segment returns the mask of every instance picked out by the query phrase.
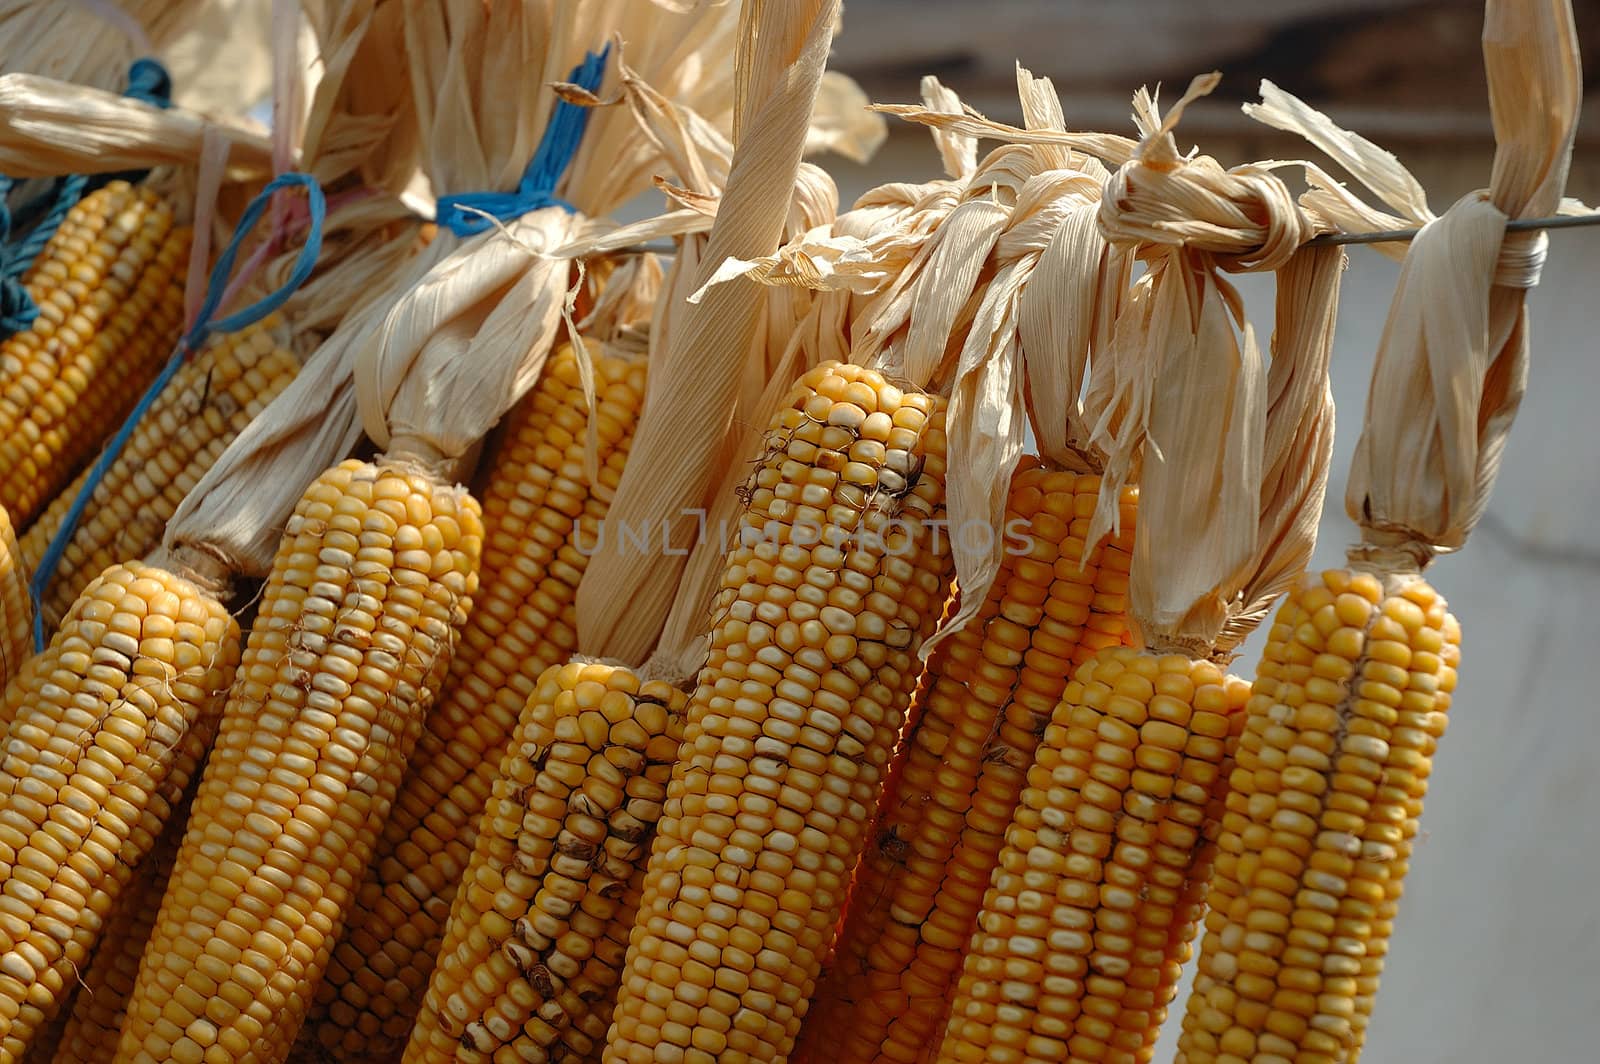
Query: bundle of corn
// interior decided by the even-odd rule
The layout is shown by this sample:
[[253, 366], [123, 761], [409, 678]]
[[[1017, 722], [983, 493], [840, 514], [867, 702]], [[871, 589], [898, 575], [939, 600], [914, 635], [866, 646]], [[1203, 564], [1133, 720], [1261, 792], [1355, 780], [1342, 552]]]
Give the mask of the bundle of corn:
[[[1087, 534], [1100, 490], [1101, 455], [1087, 442], [1093, 417], [1078, 398], [1091, 345], [1102, 352], [1131, 260], [1108, 249], [1094, 226], [1103, 167], [1055, 148], [1035, 153], [1043, 167], [1021, 183], [989, 256], [994, 266], [958, 361], [951, 439], [953, 453], [963, 441], [966, 465], [1003, 479], [1020, 449], [1020, 414], [1011, 425], [1004, 413], [1028, 405], [1044, 427], [1037, 434], [1048, 465], [1023, 460], [1001, 500], [1004, 513], [982, 519], [1002, 536], [968, 538], [970, 583], [981, 597], [953, 614], [923, 677], [919, 718], [906, 737], [871, 847], [858, 870], [840, 942], [805, 1028], [801, 1051], [814, 1060], [826, 1050], [847, 1060], [919, 1059], [936, 1049], [956, 973], [1040, 735], [1073, 669], [1102, 648], [1123, 643], [1134, 499], [1128, 492], [1117, 537], [1094, 545]], [[1029, 119], [1049, 129], [1060, 125], [1059, 109], [1028, 106], [1055, 99], [1048, 85], [1022, 73]], [[959, 476], [950, 483], [953, 529], [969, 529], [953, 512], [956, 497], [977, 488], [969, 513], [980, 514], [990, 505], [982, 483], [968, 487]], [[1016, 171], [1015, 151], [987, 159], [973, 185], [996, 163]], [[965, 206], [949, 215], [953, 227], [964, 224]], [[974, 202], [1008, 203], [1003, 195]]]
[[[1294, 250], [1315, 231], [1281, 185], [1251, 167], [1228, 173], [1206, 157], [1179, 157], [1170, 128], [1203, 81], [1163, 121], [1145, 94], [1135, 100], [1143, 138], [1109, 184], [1099, 212], [1108, 239], [1135, 246], [1148, 266], [1120, 316], [1106, 358], [1118, 383], [1102, 409], [1096, 435], [1108, 458], [1086, 544], [1093, 547], [1123, 512], [1122, 486], [1136, 473], [1141, 484], [1128, 603], [1138, 645], [1102, 648], [1076, 669], [1040, 738], [955, 984], [944, 1042], [899, 1043], [906, 1059], [1007, 1062], [1089, 1059], [1148, 1061], [1195, 929], [1231, 742], [1242, 726], [1245, 685], [1221, 671], [1238, 642], [1309, 557], [1325, 483], [1332, 413], [1326, 375], [1341, 258], [1337, 249]], [[1235, 297], [1215, 266], [1279, 271], [1279, 318], [1271, 370], [1264, 369]], [[1203, 391], [1217, 400], [1198, 413], [1193, 398]]]
[[[569, 1052], [596, 1058], [611, 1021], [611, 1000], [621, 976], [622, 953], [639, 901], [643, 863], [682, 727], [684, 694], [671, 684], [644, 683], [669, 700], [660, 743], [671, 751], [655, 767], [659, 780], [635, 779], [628, 791], [637, 799], [661, 786], [658, 796], [631, 804], [625, 820], [626, 852], [620, 839], [607, 847], [620, 858], [607, 874], [628, 882], [588, 881], [600, 892], [582, 903], [591, 918], [574, 917], [578, 929], [556, 941], [546, 930], [567, 916], [565, 903], [549, 900], [584, 888], [562, 878], [573, 870], [554, 867], [518, 882], [530, 892], [496, 893], [494, 911], [488, 911], [481, 885], [499, 881], [511, 851], [543, 853], [558, 840], [541, 834], [549, 821], [541, 815], [517, 827], [516, 809], [537, 795], [525, 786], [527, 742], [540, 746], [553, 710], [544, 693], [563, 690], [547, 685], [559, 675], [577, 683], [573, 665], [549, 671], [516, 720], [517, 736], [498, 764], [480, 763], [473, 787], [496, 788], [459, 894], [455, 895], [443, 950], [407, 1052], [411, 1059], [439, 1059], [452, 1050], [504, 1056]], [[696, 211], [717, 196], [730, 168], [731, 146], [722, 135], [624, 69], [624, 85], [647, 131], [687, 185], [668, 194]], [[651, 330], [652, 380], [659, 380], [661, 365], [687, 356], [671, 339], [681, 326], [676, 296], [696, 279], [702, 249], [691, 235], [676, 258]], [[787, 225], [807, 229], [835, 208], [833, 186], [819, 170], [800, 165]], [[767, 334], [751, 343], [748, 371], [790, 345], [790, 322], [806, 301], [756, 303]], [[745, 175], [745, 199], [737, 190], [729, 194], [734, 207], [719, 205], [718, 217], [731, 226], [752, 206], [769, 215], [776, 201], [753, 204], [747, 194], [757, 176]], [[637, 670], [610, 663], [585, 670], [630, 690], [641, 682]], [[579, 976], [562, 957], [589, 939], [595, 952]], [[505, 954], [493, 950], [503, 936], [491, 930], [508, 924], [517, 929], [520, 951], [508, 943]], [[397, 854], [428, 853], [429, 834], [418, 830]], [[605, 539], [608, 522], [578, 531], [592, 550]], [[500, 689], [501, 702], [532, 680], [524, 657], [523, 676]], [[464, 803], [457, 783], [444, 810], [454, 814]], [[570, 612], [555, 632], [571, 640]], [[443, 818], [431, 812], [423, 826], [437, 831]], [[564, 608], [570, 610], [570, 588], [558, 586]], [[620, 892], [621, 909], [606, 899], [611, 890]], [[483, 799], [469, 792], [475, 812]], [[435, 865], [449, 852], [435, 849]], [[773, 121], [764, 111], [756, 119]]]
[[[230, 442], [291, 381], [300, 364], [287, 348], [287, 331], [280, 316], [273, 315], [239, 332], [215, 338], [179, 370], [138, 423], [136, 430], [92, 490], [84, 518], [71, 534], [42, 603], [44, 626], [51, 633], [90, 580], [121, 559], [143, 556], [159, 545], [167, 522], [183, 498]], [[31, 526], [20, 542], [22, 562], [30, 572], [36, 570], [91, 473], [86, 469]]]
[[[476, 574], [482, 535], [475, 501], [444, 484], [459, 459], [534, 381], [551, 348], [567, 283], [567, 257], [556, 247], [587, 222], [549, 204], [582, 129], [581, 112], [561, 104], [516, 194], [445, 197], [440, 212], [451, 228], [402, 274], [388, 299], [376, 298], [343, 322], [303, 374], [239, 440], [186, 503], [195, 517], [229, 512], [227, 466], [243, 470], [271, 456], [262, 452], [284, 440], [340, 441], [358, 417], [385, 453], [373, 462], [336, 465], [308, 489], [281, 550], [196, 808], [195, 816], [138, 984], [118, 1053], [125, 1059], [161, 1059], [207, 1047], [282, 1059], [304, 1019], [428, 708], [448, 668]], [[213, 900], [207, 833], [247, 815], [267, 833], [249, 864], [279, 861], [277, 849], [320, 820], [321, 798], [295, 808], [230, 797], [240, 759], [266, 751], [298, 759], [275, 731], [279, 723], [329, 698], [359, 712], [321, 759], [307, 763], [338, 794], [341, 829], [312, 855], [296, 849], [290, 859], [304, 870], [289, 890], [297, 904], [324, 914], [305, 927], [272, 929], [289, 962], [280, 966], [256, 951], [237, 956], [215, 929], [254, 921], [248, 883], [231, 886]], [[503, 92], [505, 70], [541, 72], [527, 52], [569, 53], [579, 42], [530, 32], [547, 14], [537, 5], [461, 5], [444, 21], [436, 9], [406, 8], [408, 41], [448, 41], [444, 50], [420, 46], [412, 55], [426, 142], [461, 137], [457, 106], [466, 95], [485, 97], [466, 82], [484, 76]], [[346, 534], [315, 516], [341, 492], [374, 516], [395, 505], [388, 495], [404, 490], [414, 499], [393, 537], [398, 544], [420, 536], [420, 549], [397, 551], [395, 564], [431, 553], [438, 565], [419, 574], [429, 609], [419, 614], [398, 596], [375, 597], [370, 575], [302, 570], [302, 555]], [[305, 662], [305, 647], [321, 639], [323, 609], [352, 615], [351, 640], [367, 625], [392, 626], [361, 645], [399, 670], [391, 704], [363, 680], [330, 695], [293, 684], [316, 659], [336, 677], [346, 670], [341, 643]], [[534, 122], [507, 129], [490, 108], [478, 133], [490, 151], [431, 153], [436, 188], [448, 188], [483, 164], [510, 170]], [[178, 986], [164, 955], [172, 948], [209, 950], [224, 976], [200, 995]], [[606, 171], [586, 187], [578, 170], [564, 176], [578, 188], [605, 196], [645, 164], [639, 149], [605, 157]], [[209, 1002], [234, 999], [236, 992], [252, 994], [256, 1003], [218, 1023]], [[578, 70], [588, 89], [597, 88], [603, 60], [593, 55]], [[666, 32], [648, 35], [664, 52], [682, 55], [683, 38]], [[663, 20], [722, 17], [721, 11], [683, 15], [652, 9], [650, 19]], [[478, 217], [478, 203], [508, 219], [498, 231]], [[566, 21], [566, 7], [557, 23], [572, 32], [593, 30], [594, 19]], [[529, 258], [524, 248], [531, 241], [559, 254]], [[308, 579], [333, 598], [315, 593], [297, 605]], [[473, 54], [469, 64], [443, 55]]]
[[[944, 400], [895, 387], [875, 370], [828, 361], [804, 374], [773, 415], [746, 485], [735, 540], [718, 575], [708, 658], [701, 641], [668, 631], [657, 647], [652, 666], [673, 670], [703, 658], [688, 707], [685, 740], [652, 850], [604, 1054], [607, 1061], [673, 1059], [786, 1060], [841, 914], [847, 889], [919, 671], [916, 651], [937, 622], [950, 577], [948, 542], [935, 529], [944, 516]], [[802, 129], [787, 113], [812, 103], [789, 86], [817, 83], [833, 12], [826, 3], [817, 11], [754, 35], [756, 61], [792, 69], [766, 101], [754, 99], [778, 129]], [[741, 259], [770, 253], [782, 226], [769, 205], [751, 204], [748, 178], [764, 167], [794, 171], [800, 152], [763, 161], [755, 138], [739, 148], [706, 258], [742, 238]], [[673, 328], [672, 355], [728, 359], [729, 336], [750, 336], [765, 297], [757, 290], [728, 285], [711, 289]], [[656, 641], [646, 620], [618, 627], [613, 618], [597, 630], [646, 648]], [[679, 476], [678, 490], [716, 479], [692, 467]], [[673, 401], [670, 380], [645, 422]], [[678, 594], [691, 604], [702, 600], [692, 585]], [[760, 232], [769, 249], [750, 248]]]
[[[1537, 281], [1545, 236], [1504, 232], [1509, 219], [1551, 214], [1561, 202], [1581, 94], [1580, 68], [1570, 6], [1564, 2], [1530, 5], [1490, 0], [1483, 40], [1498, 147], [1490, 187], [1465, 197], [1417, 236], [1404, 264], [1375, 363], [1364, 423], [1347, 487], [1346, 510], [1362, 531], [1345, 567], [1306, 578], [1279, 610], [1259, 667], [1222, 827], [1198, 975], [1184, 1018], [1178, 1060], [1191, 1062], [1286, 1061], [1350, 1064], [1361, 1055], [1423, 807], [1434, 752], [1445, 727], [1459, 662], [1460, 627], [1421, 572], [1436, 554], [1460, 548], [1484, 510], [1526, 376], [1529, 344], [1524, 292]], [[1419, 187], [1400, 167], [1282, 93], [1257, 115], [1367, 157], [1353, 171], [1402, 212], [1427, 210]], [[1349, 194], [1315, 181], [1328, 213], [1351, 209]]]
[[[616, 359], [598, 367], [587, 344], [574, 343], [570, 367], [546, 374], [534, 409], [517, 416], [491, 465], [483, 599], [486, 607], [464, 636], [461, 654], [409, 768], [392, 818], [354, 907], [349, 928], [329, 967], [307, 1035], [339, 1058], [367, 1060], [401, 1052], [421, 1002], [449, 905], [472, 847], [474, 828], [522, 706], [544, 668], [562, 663], [576, 649], [569, 604], [588, 561], [582, 543], [594, 544], [631, 440], [633, 421], [644, 398], [641, 366]], [[530, 381], [549, 350], [573, 259], [624, 246], [642, 236], [694, 232], [711, 224], [705, 210], [683, 208], [620, 230], [599, 217], [636, 191], [662, 158], [691, 177], [705, 174], [693, 152], [724, 122], [734, 79], [725, 65], [685, 57], [717, 54], [734, 36], [732, 7], [674, 13], [659, 5], [630, 9], [596, 4], [587, 16], [556, 20], [560, 34], [602, 34], [613, 24], [642, 46], [614, 64], [630, 106], [595, 111], [569, 171], [563, 175], [541, 149], [515, 197], [465, 196], [441, 202], [445, 230], [422, 257], [438, 264], [361, 342], [367, 358], [400, 359], [437, 327], [473, 351], [509, 345], [531, 350]], [[419, 51], [413, 77], [439, 95], [438, 118], [426, 107], [425, 142], [458, 135], [444, 111], [459, 92], [460, 67]], [[486, 41], [507, 49], [518, 39], [493, 21], [466, 18], [450, 25], [451, 47], [473, 54]], [[617, 268], [596, 295], [601, 302], [629, 294], [633, 267]], [[476, 212], [477, 204], [505, 215], [493, 230], [464, 243], [460, 233], [491, 228]], [[534, 206], [540, 193], [567, 196], [583, 213]], [[465, 173], [447, 168], [434, 176], [439, 189], [463, 184]], [[531, 87], [551, 72], [537, 63], [516, 66]], [[553, 56], [569, 52], [580, 42], [557, 35], [545, 50]], [[461, 166], [438, 144], [435, 166]], [[505, 639], [517, 639], [526, 652], [506, 652]], [[486, 111], [484, 136], [500, 134]], [[543, 462], [559, 459], [554, 482]], [[584, 408], [600, 411], [584, 429]], [[644, 118], [644, 139], [630, 111]], [[594, 87], [563, 92], [578, 99]], [[560, 177], [555, 190], [537, 188]], [[437, 27], [416, 27], [424, 38]]]
[[[16, 1060], [46, 1018], [60, 1006], [95, 942], [108, 912], [159, 834], [209, 742], [220, 705], [238, 659], [238, 627], [224, 606], [226, 573], [212, 555], [162, 549], [144, 560], [111, 566], [83, 590], [48, 647], [28, 660], [5, 693], [0, 716], [6, 727], [0, 764], [0, 824], [8, 834], [0, 869], [0, 887], [11, 913], [0, 941], [0, 1059]], [[214, 325], [208, 320], [245, 230], [219, 259], [219, 270], [198, 320], [168, 364], [169, 374]], [[265, 207], [264, 198], [246, 216], [247, 223]]]

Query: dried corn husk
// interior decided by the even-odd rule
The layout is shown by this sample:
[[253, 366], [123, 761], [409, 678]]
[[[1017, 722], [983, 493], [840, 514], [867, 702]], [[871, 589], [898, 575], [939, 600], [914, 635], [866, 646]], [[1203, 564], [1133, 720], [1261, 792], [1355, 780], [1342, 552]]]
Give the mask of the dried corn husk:
[[160, 109], [122, 96], [119, 91], [102, 90], [29, 74], [8, 74], [0, 78], [0, 171], [12, 177], [51, 177], [67, 173], [111, 173], [173, 165], [193, 165], [207, 130], [215, 130], [230, 143], [230, 166], [238, 177], [269, 174], [272, 167], [270, 139], [243, 119], [205, 116], [179, 107]]
[[[1325, 485], [1332, 415], [1326, 376], [1342, 256], [1295, 248], [1325, 224], [1298, 207], [1282, 184], [1261, 166], [1224, 169], [1206, 156], [1180, 156], [1171, 132], [1185, 105], [1216, 84], [1210, 77], [1198, 79], [1164, 118], [1143, 91], [1135, 100], [1135, 116], [1144, 137], [1109, 185], [1100, 219], [1109, 240], [1137, 247], [1148, 266], [1119, 318], [1107, 356], [1115, 386], [1103, 403], [1096, 435], [1107, 455], [1101, 502], [1090, 540], [1114, 522], [1122, 486], [1137, 477], [1140, 495], [1129, 612], [1146, 647], [1226, 657], [1310, 556]], [[1264, 366], [1238, 296], [1220, 275], [1220, 269], [1279, 270], [1279, 303], [1273, 369]]]
[[1375, 360], [1365, 419], [1347, 483], [1346, 510], [1361, 527], [1363, 544], [1354, 554], [1371, 565], [1414, 570], [1426, 565], [1434, 553], [1460, 549], [1484, 511], [1527, 377], [1529, 345], [1526, 290], [1537, 282], [1545, 251], [1545, 234], [1504, 232], [1509, 219], [1550, 215], [1561, 205], [1584, 82], [1568, 0], [1489, 0], [1483, 42], [1497, 146], [1489, 189], [1466, 195], [1418, 235], [1407, 255]]
[[[670, 325], [659, 380], [653, 387], [608, 519], [636, 527], [663, 521], [664, 539], [675, 550], [691, 547], [697, 533], [697, 513], [718, 479], [717, 461], [725, 454], [726, 434], [745, 378], [744, 361], [753, 348], [763, 299], [758, 290], [724, 285], [681, 313]], [[791, 188], [795, 182], [838, 8], [837, 0], [811, 0], [786, 6], [755, 0], [743, 7], [739, 23], [740, 44], [736, 61], [732, 164], [702, 261], [710, 263], [769, 254], [778, 244], [789, 210], [788, 200], [771, 196], [772, 188]], [[647, 557], [620, 549], [619, 537], [608, 537], [592, 559], [577, 597], [579, 643], [588, 653], [639, 663], [651, 651], [675, 599], [683, 565], [673, 557]]]
[[[964, 608], [946, 619], [943, 635], [969, 620], [1000, 567], [1001, 537], [968, 535], [977, 524], [993, 531], [1003, 522], [1004, 490], [1026, 444], [1025, 409], [1034, 411], [1045, 453], [1054, 461], [1080, 469], [1098, 465], [1080, 398], [1092, 343], [1104, 344], [1129, 279], [1130, 256], [1109, 249], [1095, 222], [1107, 171], [1099, 161], [1053, 141], [1004, 146], [977, 163], [975, 140], [961, 129], [934, 129], [950, 179], [923, 186], [892, 185], [876, 190], [828, 230], [813, 232], [760, 260], [723, 263], [712, 284], [743, 276], [765, 284], [813, 288], [854, 296], [850, 310], [851, 356], [921, 387], [939, 387], [951, 393], [949, 511]], [[1061, 105], [1052, 84], [1018, 67], [1018, 86], [1028, 132], [1064, 127]], [[950, 117], [965, 114], [961, 101], [931, 78], [923, 84], [924, 109]]]
[[[169, 528], [169, 539], [204, 542], [237, 560], [246, 572], [264, 572], [270, 564], [278, 525], [306, 483], [353, 448], [363, 430], [382, 448], [396, 435], [420, 437], [445, 460], [461, 459], [536, 378], [561, 325], [573, 261], [645, 239], [706, 226], [705, 215], [682, 211], [622, 229], [601, 217], [643, 185], [658, 156], [652, 143], [639, 136], [626, 110], [600, 107], [592, 117], [582, 146], [556, 192], [584, 213], [544, 208], [464, 240], [445, 230], [341, 321], [291, 387], [241, 435], [185, 501]], [[619, 35], [629, 41], [628, 61], [668, 95], [712, 115], [725, 106], [732, 81], [711, 59], [732, 38], [732, 13], [724, 6], [669, 7], [608, 0], [536, 0], [487, 6], [473, 0], [451, 0], [440, 4], [402, 4], [402, 27], [422, 169], [435, 194], [514, 188], [547, 124], [555, 98], [548, 83], [564, 78], [584, 53]]]
[[[124, 86], [130, 64], [142, 56], [159, 55], [171, 65], [173, 43], [194, 30], [205, 9], [225, 2], [222, 0], [0, 0], [0, 74], [27, 73], [119, 93]], [[180, 63], [174, 74], [190, 69]]]

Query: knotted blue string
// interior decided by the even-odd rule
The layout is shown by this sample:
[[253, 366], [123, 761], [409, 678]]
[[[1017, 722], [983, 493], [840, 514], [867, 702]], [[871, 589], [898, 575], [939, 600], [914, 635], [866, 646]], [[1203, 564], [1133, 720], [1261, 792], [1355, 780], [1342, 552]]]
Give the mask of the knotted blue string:
[[[230, 241], [218, 259], [209, 279], [206, 295], [195, 320], [160, 372], [97, 459], [30, 579], [29, 592], [33, 607], [33, 634], [36, 653], [45, 649], [42, 598], [100, 481], [132, 435], [135, 428], [190, 355], [214, 334], [236, 331], [258, 321], [280, 308], [309, 277], [320, 255], [326, 207], [322, 190], [311, 176], [299, 173], [285, 173], [275, 178], [247, 206]], [[306, 189], [309, 220], [305, 241], [285, 284], [255, 303], [218, 320], [211, 320], [223, 297], [243, 241], [259, 222], [275, 192], [296, 187]]]
[[[140, 175], [106, 175], [93, 179], [80, 174], [57, 179], [51, 192], [24, 207], [19, 213], [25, 218], [42, 210], [43, 214], [22, 239], [12, 243], [11, 232], [16, 221], [6, 201], [15, 184], [13, 179], [0, 176], [0, 339], [32, 327], [38, 316], [39, 309], [23, 284], [22, 278], [72, 209], [89, 191], [117, 178], [136, 179]], [[142, 58], [131, 64], [125, 97], [165, 109], [171, 106], [171, 79], [164, 67], [154, 59]]]
[[[502, 222], [508, 222], [538, 209], [557, 206], [571, 213], [577, 211], [574, 206], [555, 195], [555, 190], [579, 148], [590, 117], [590, 108], [558, 100], [536, 151], [525, 170], [514, 192], [470, 192], [441, 196], [436, 202], [436, 221], [460, 237], [466, 238], [488, 230], [494, 223], [485, 214]], [[583, 62], [573, 69], [568, 80], [592, 93], [599, 90], [610, 49], [609, 44], [598, 53], [588, 52]]]

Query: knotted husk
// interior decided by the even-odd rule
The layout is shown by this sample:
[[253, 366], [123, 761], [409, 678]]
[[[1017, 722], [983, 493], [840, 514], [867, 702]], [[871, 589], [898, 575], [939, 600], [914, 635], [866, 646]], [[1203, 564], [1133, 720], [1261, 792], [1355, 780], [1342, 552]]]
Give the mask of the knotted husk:
[[[1115, 522], [1123, 486], [1137, 480], [1141, 497], [1130, 588], [1130, 616], [1145, 647], [1154, 651], [1226, 658], [1310, 557], [1325, 487], [1332, 432], [1332, 409], [1327, 377], [1342, 257], [1336, 249], [1296, 248], [1322, 227], [1264, 167], [1226, 169], [1206, 156], [1180, 156], [1171, 132], [1185, 105], [1216, 84], [1212, 77], [1200, 78], [1164, 118], [1143, 91], [1135, 100], [1135, 116], [1144, 138], [1108, 185], [1100, 222], [1111, 242], [1133, 245], [1148, 266], [1119, 317], [1107, 356], [1116, 385], [1103, 404], [1095, 435], [1106, 454], [1101, 501], [1089, 537], [1092, 543]], [[1238, 295], [1220, 274], [1224, 270], [1272, 270], [1278, 272], [1278, 301], [1271, 369], [1264, 365]]]
[[228, 141], [230, 172], [235, 179], [258, 178], [272, 172], [270, 139], [241, 118], [205, 115], [180, 107], [162, 109], [122, 96], [120, 90], [104, 90], [31, 74], [0, 75], [0, 172], [15, 178], [53, 177], [67, 173], [100, 174], [178, 165], [194, 165], [209, 129]]
[[1562, 201], [1582, 93], [1582, 72], [1568, 0], [1490, 0], [1482, 41], [1497, 146], [1489, 189], [1466, 195], [1418, 235], [1405, 259], [1376, 356], [1365, 417], [1346, 488], [1346, 510], [1361, 528], [1362, 543], [1351, 552], [1352, 563], [1385, 572], [1418, 572], [1438, 553], [1459, 550], [1484, 511], [1526, 383], [1530, 351], [1525, 291], [1537, 282], [1545, 251], [1545, 234], [1505, 233], [1509, 219], [1551, 215]]
[[[698, 220], [679, 217], [624, 229], [598, 219], [641, 188], [658, 157], [623, 108], [598, 108], [591, 117], [583, 144], [555, 193], [579, 209], [544, 208], [464, 239], [442, 228], [422, 250], [356, 300], [292, 385], [243, 432], [185, 501], [169, 527], [168, 538], [191, 538], [218, 546], [252, 575], [268, 571], [282, 522], [306, 484], [353, 449], [364, 431], [381, 450], [400, 436], [434, 454], [457, 475], [471, 450], [536, 379], [561, 327], [576, 259], [691, 226]], [[435, 193], [514, 189], [544, 131], [557, 97], [548, 84], [564, 77], [588, 50], [602, 48], [615, 34], [644, 44], [628, 60], [672, 97], [714, 113], [731, 92], [731, 80], [708, 57], [731, 35], [732, 14], [723, 6], [672, 11], [659, 5], [593, 0], [487, 4], [453, 0], [442, 4], [401, 4], [399, 28], [412, 98], [397, 121], [414, 124], [423, 173]], [[352, 75], [339, 90], [373, 114], [380, 109]], [[393, 35], [377, 11], [369, 26]]]
[[[684, 564], [676, 553], [692, 546], [698, 530], [698, 515], [721, 476], [731, 418], [747, 381], [746, 359], [765, 358], [765, 346], [756, 343], [765, 296], [758, 288], [730, 285], [713, 289], [698, 303], [678, 309], [665, 330], [660, 362], [623, 476], [607, 517], [619, 527], [663, 527], [665, 543], [674, 553], [659, 557], [621, 548], [620, 537], [607, 537], [593, 557], [577, 594], [578, 645], [588, 654], [642, 663], [655, 645], [677, 595]], [[790, 213], [789, 197], [772, 195], [772, 190], [794, 188], [839, 6], [837, 0], [811, 0], [785, 5], [757, 1], [741, 6], [734, 71], [733, 156], [707, 244], [699, 256], [703, 264], [770, 254], [777, 247]]]

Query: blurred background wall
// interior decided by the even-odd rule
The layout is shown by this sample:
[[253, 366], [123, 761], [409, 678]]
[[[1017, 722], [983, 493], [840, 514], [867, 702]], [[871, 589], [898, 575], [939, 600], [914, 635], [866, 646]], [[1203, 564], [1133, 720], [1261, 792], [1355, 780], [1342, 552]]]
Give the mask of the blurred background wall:
[[[1600, 647], [1600, 335], [1600, 233], [1597, 229], [1554, 234], [1543, 284], [1532, 295], [1533, 375], [1488, 514], [1463, 554], [1438, 560], [1431, 574], [1464, 626], [1464, 660], [1449, 732], [1441, 745], [1418, 848], [1363, 1064], [1497, 1064], [1600, 1061], [1600, 706], [1592, 689]], [[1479, 0], [848, 0], [834, 61], [879, 102], [914, 102], [920, 75], [933, 73], [991, 118], [1018, 122], [1013, 63], [1054, 79], [1073, 126], [1132, 133], [1128, 102], [1135, 87], [1160, 82], [1170, 102], [1197, 72], [1223, 71], [1221, 90], [1186, 114], [1178, 139], [1228, 163], [1306, 156], [1304, 146], [1252, 124], [1238, 110], [1266, 76], [1399, 155], [1429, 190], [1435, 211], [1487, 182], [1493, 148], [1479, 47], [1483, 7]], [[1345, 474], [1358, 430], [1371, 365], [1398, 267], [1369, 249], [1353, 248], [1345, 277], [1333, 372], [1340, 428], [1316, 564], [1338, 565], [1355, 532], [1343, 509]], [[932, 177], [939, 163], [924, 129], [901, 125], [866, 167], [829, 160], [845, 205], [875, 183]], [[1568, 194], [1600, 204], [1600, 119], [1581, 131]], [[1593, 103], [1600, 100], [1600, 0], [1576, 0]], [[1271, 283], [1241, 278], [1258, 333], [1271, 330]], [[1262, 645], [1258, 634], [1235, 665], [1248, 675]], [[1177, 1024], [1173, 1021], [1155, 1060], [1171, 1061]]]

